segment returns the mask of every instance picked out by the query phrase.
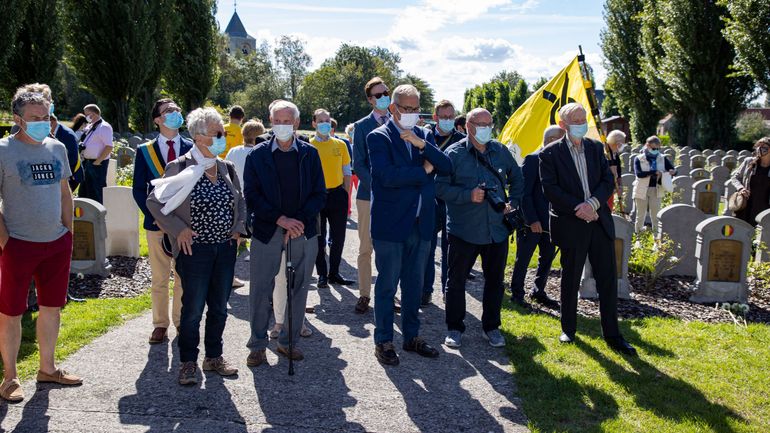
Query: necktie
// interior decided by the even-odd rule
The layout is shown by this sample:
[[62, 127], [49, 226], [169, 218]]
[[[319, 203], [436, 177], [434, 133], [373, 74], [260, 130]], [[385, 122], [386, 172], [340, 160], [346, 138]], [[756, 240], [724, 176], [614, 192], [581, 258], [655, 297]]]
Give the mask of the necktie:
[[167, 161], [165, 162], [169, 163], [177, 158], [176, 153], [174, 149], [174, 140], [168, 140], [167, 143], [169, 150], [168, 148]]
[[387, 120], [387, 116], [383, 116], [385, 115], [379, 117], [380, 123], [379, 121], [380, 125], [385, 124]]

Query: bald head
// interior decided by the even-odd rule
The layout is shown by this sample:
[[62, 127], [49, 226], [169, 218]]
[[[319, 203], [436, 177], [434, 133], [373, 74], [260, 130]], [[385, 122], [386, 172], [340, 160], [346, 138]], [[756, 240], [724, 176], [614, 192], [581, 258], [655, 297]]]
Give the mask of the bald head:
[[545, 145], [560, 139], [565, 135], [565, 131], [557, 125], [551, 125], [545, 129], [543, 137], [543, 144]]
[[470, 111], [466, 116], [466, 122], [473, 122], [477, 120], [481, 123], [484, 123], [491, 120], [492, 117], [490, 112], [482, 107], [478, 107]]

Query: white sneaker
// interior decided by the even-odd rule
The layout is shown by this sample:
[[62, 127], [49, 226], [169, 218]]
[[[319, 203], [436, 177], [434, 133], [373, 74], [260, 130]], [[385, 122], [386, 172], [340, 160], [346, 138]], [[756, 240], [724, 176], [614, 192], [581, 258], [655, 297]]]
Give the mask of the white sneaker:
[[461, 341], [462, 333], [455, 330], [448, 331], [444, 344], [448, 347], [453, 348], [457, 348], [461, 347]]

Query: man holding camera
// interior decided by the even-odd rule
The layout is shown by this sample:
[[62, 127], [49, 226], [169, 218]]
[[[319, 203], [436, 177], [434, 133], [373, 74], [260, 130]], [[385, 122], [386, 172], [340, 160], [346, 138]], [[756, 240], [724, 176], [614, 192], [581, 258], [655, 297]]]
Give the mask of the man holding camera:
[[448, 175], [439, 175], [436, 179], [437, 196], [447, 203], [447, 228], [449, 241], [448, 258], [448, 276], [446, 306], [446, 322], [448, 330], [444, 345], [454, 348], [460, 347], [462, 334], [465, 330], [465, 278], [480, 254], [482, 260], [482, 266], [485, 282], [483, 295], [482, 336], [494, 347], [504, 347], [505, 341], [499, 330], [501, 305], [504, 293], [503, 281], [508, 252], [508, 239], [511, 232], [505, 221], [505, 215], [518, 207], [523, 189], [523, 177], [520, 169], [510, 152], [498, 141], [491, 140], [493, 126], [491, 113], [482, 108], [476, 108], [468, 113], [466, 126], [468, 134], [466, 138], [452, 145], [445, 151], [452, 162], [452, 173]]

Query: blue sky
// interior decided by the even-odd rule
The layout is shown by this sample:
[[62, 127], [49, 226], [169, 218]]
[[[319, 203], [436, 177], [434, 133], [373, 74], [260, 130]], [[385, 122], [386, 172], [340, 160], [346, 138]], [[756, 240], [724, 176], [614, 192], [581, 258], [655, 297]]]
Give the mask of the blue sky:
[[[249, 34], [261, 41], [266, 40], [272, 44], [279, 35], [290, 34], [306, 41], [308, 53], [313, 57], [312, 70], [334, 53], [341, 43], [386, 47], [401, 54], [403, 70], [417, 75], [426, 80], [434, 90], [436, 99], [448, 99], [461, 106], [464, 89], [487, 80], [501, 70], [518, 70], [530, 83], [542, 76], [551, 76], [567, 64], [577, 52], [577, 46], [581, 44], [593, 68], [600, 88], [607, 75], [601, 63], [599, 35], [603, 25], [601, 0], [424, 0], [357, 1], [343, 0], [323, 2], [308, 0], [268, 1], [238, 0], [237, 10]], [[217, 17], [221, 30], [226, 27], [233, 12], [233, 1], [219, 0]]]

